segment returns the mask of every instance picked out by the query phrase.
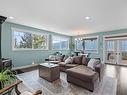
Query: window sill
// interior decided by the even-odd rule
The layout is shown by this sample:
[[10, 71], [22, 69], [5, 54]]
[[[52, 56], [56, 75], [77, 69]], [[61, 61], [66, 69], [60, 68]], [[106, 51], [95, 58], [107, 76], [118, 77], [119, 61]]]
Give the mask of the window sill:
[[69, 49], [52, 49], [50, 50], [55, 50], [66, 51], [71, 50]]
[[48, 49], [12, 49], [12, 51], [46, 51], [50, 49]]

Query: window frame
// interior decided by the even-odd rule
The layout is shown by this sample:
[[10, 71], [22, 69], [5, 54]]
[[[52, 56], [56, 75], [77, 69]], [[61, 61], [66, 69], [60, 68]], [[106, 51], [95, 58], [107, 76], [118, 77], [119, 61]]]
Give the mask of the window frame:
[[[29, 30], [16, 28], [12, 27], [11, 26], [12, 34], [12, 50], [15, 51], [20, 51], [29, 50], [27, 51], [32, 50], [49, 50], [49, 34], [37, 32]], [[17, 32], [29, 33], [37, 35], [46, 35], [47, 39], [47, 43], [46, 41], [47, 44], [46, 49], [34, 49], [33, 47], [31, 48], [16, 48], [14, 47], [15, 43], [15, 41], [14, 32], [18, 31]], [[32, 38], [32, 45], [33, 43], [33, 36]]]
[[[51, 39], [52, 39], [51, 43], [52, 47], [51, 45], [52, 48], [50, 49], [55, 50], [69, 50], [69, 38], [67, 37], [58, 36], [52, 35]], [[60, 49], [54, 49], [53, 46], [53, 37], [59, 38], [60, 40]], [[67, 39], [67, 49], [63, 49], [61, 48], [61, 44], [62, 40], [60, 39]]]
[[[113, 46], [112, 50], [108, 50], [107, 46], [108, 44], [106, 41], [106, 49], [108, 52], [115, 51], [115, 44], [114, 46], [115, 42], [114, 41]], [[114, 40], [106, 40], [108, 41], [112, 41]]]
[[[124, 40], [121, 40], [121, 51], [123, 52], [127, 52], [127, 50], [123, 50], [122, 47], [122, 41], [126, 41], [127, 41], [127, 39], [122, 39]], [[125, 44], [124, 46], [126, 46]]]
[[[94, 36], [84, 37], [76, 37], [75, 40], [75, 48], [76, 46], [75, 51], [80, 51], [82, 50], [78, 50], [76, 44], [76, 39], [80, 38], [81, 39], [95, 39], [93, 38], [97, 39], [97, 49], [92, 50], [94, 49], [90, 49], [86, 50], [85, 54], [86, 53], [97, 53], [98, 55], [99, 46], [98, 42], [99, 44], [98, 40], [99, 42], [99, 36], [97, 35], [98, 36]], [[83, 49], [83, 51], [84, 51], [84, 50]]]
[[76, 39], [78, 38], [75, 38], [75, 51], [81, 51], [83, 50], [79, 50], [77, 47], [77, 43]]

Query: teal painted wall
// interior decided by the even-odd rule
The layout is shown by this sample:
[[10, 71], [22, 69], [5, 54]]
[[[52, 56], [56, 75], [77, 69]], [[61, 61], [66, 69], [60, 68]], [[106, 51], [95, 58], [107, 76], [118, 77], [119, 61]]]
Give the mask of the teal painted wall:
[[[44, 61], [48, 56], [49, 55], [57, 51], [55, 50], [51, 50], [52, 49], [50, 48], [51, 49], [49, 50], [25, 50], [13, 51], [12, 48], [12, 32], [11, 27], [22, 29], [29, 30], [29, 31], [33, 31], [42, 33], [46, 33], [50, 35], [62, 36], [63, 37], [68, 37], [70, 40], [71, 42], [71, 38], [70, 36], [66, 36], [64, 35], [51, 32], [47, 31], [34, 28], [21, 25], [8, 22], [5, 22], [2, 27], [2, 57], [5, 58], [11, 58], [13, 62], [13, 63], [16, 67], [21, 66], [32, 64], [33, 60], [35, 63], [39, 63]], [[70, 52], [70, 50], [61, 50], [61, 51], [63, 54], [69, 54]], [[50, 42], [49, 47], [52, 47], [51, 46], [51, 40], [50, 38]], [[57, 50], [59, 51], [60, 51], [60, 50]]]
[[[98, 43], [98, 53], [91, 53], [90, 56], [92, 58], [97, 58], [97, 57], [101, 58], [102, 61], [103, 59], [103, 36], [107, 35], [111, 35], [118, 34], [127, 33], [127, 29], [122, 29], [118, 30], [108, 31], [103, 32], [99, 32], [85, 35], [81, 35], [81, 37], [86, 37], [95, 36], [99, 36]], [[73, 39], [74, 42], [74, 38], [76, 37], [71, 38]]]
[[[48, 33], [50, 35], [54, 35], [58, 36], [67, 37], [70, 39], [70, 42], [74, 41], [74, 38], [76, 37], [72, 37], [56, 33], [55, 33], [48, 31], [38, 29], [22, 25], [12, 23], [8, 22], [5, 22], [2, 27], [2, 56], [5, 58], [11, 58], [13, 62], [13, 63], [16, 67], [21, 66], [28, 65], [32, 63], [34, 61], [35, 63], [39, 63], [44, 61], [44, 59], [48, 57], [48, 55], [52, 54], [53, 53], [57, 51], [55, 50], [51, 50], [51, 48], [48, 49], [50, 50], [29, 50], [13, 51], [12, 48], [12, 32], [11, 27], [32, 31], [44, 33]], [[102, 61], [103, 59], [103, 36], [106, 35], [118, 34], [127, 33], [127, 29], [119, 29], [121, 30], [117, 30], [105, 32], [101, 32], [90, 34], [84, 35], [80, 35], [84, 37], [97, 36], [98, 34], [99, 38], [98, 49], [98, 53], [91, 53], [90, 56], [92, 58], [96, 57], [100, 57]], [[61, 51], [63, 54], [70, 54], [70, 50], [61, 50]], [[50, 41], [49, 47], [51, 47], [51, 38]], [[59, 51], [60, 51], [60, 50], [57, 50]]]

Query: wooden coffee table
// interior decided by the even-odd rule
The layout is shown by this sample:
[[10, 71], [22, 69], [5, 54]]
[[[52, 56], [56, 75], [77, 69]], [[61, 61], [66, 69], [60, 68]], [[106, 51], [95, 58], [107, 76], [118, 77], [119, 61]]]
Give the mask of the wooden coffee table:
[[60, 78], [60, 74], [59, 65], [58, 64], [48, 63], [41, 63], [39, 66], [39, 76], [45, 79], [50, 82], [54, 81]]

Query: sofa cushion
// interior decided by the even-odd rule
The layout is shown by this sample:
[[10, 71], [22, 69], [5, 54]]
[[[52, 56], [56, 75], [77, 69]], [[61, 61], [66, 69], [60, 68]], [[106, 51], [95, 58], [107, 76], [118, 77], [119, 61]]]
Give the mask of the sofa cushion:
[[62, 62], [62, 56], [60, 55], [61, 56], [56, 56], [56, 61]]
[[90, 58], [88, 58], [84, 56], [83, 56], [82, 60], [82, 64], [86, 66], [87, 66], [87, 65], [90, 60]]
[[67, 64], [64, 66], [70, 68], [78, 66], [78, 64]]
[[55, 56], [55, 60], [61, 62], [63, 62], [63, 60], [65, 56], [66, 55], [53, 55]]
[[90, 61], [89, 61], [87, 66], [93, 69], [94, 70], [95, 70], [95, 66], [101, 61], [97, 59], [92, 59], [91, 57]]
[[55, 55], [49, 55], [49, 59], [48, 57], [49, 61], [56, 61], [56, 59]]
[[70, 56], [65, 55], [63, 59], [63, 62], [65, 62], [65, 60]]
[[61, 61], [61, 57], [59, 56], [60, 57], [56, 57], [56, 61], [62, 62]]
[[68, 57], [65, 61], [65, 64], [73, 63], [73, 58], [72, 57]]
[[60, 62], [59, 65], [60, 66], [64, 67], [66, 65], [65, 62]]
[[80, 64], [78, 65], [82, 64], [82, 57], [84, 56], [74, 56], [73, 59], [73, 63], [76, 64]]
[[58, 55], [60, 56], [56, 56], [56, 60], [60, 62], [65, 62], [63, 60], [65, 56], [66, 55]]
[[98, 78], [98, 73], [97, 73], [91, 69], [83, 65], [78, 65], [80, 66], [77, 66], [73, 68], [67, 69], [67, 75], [77, 78], [83, 81], [90, 82], [92, 82]]

